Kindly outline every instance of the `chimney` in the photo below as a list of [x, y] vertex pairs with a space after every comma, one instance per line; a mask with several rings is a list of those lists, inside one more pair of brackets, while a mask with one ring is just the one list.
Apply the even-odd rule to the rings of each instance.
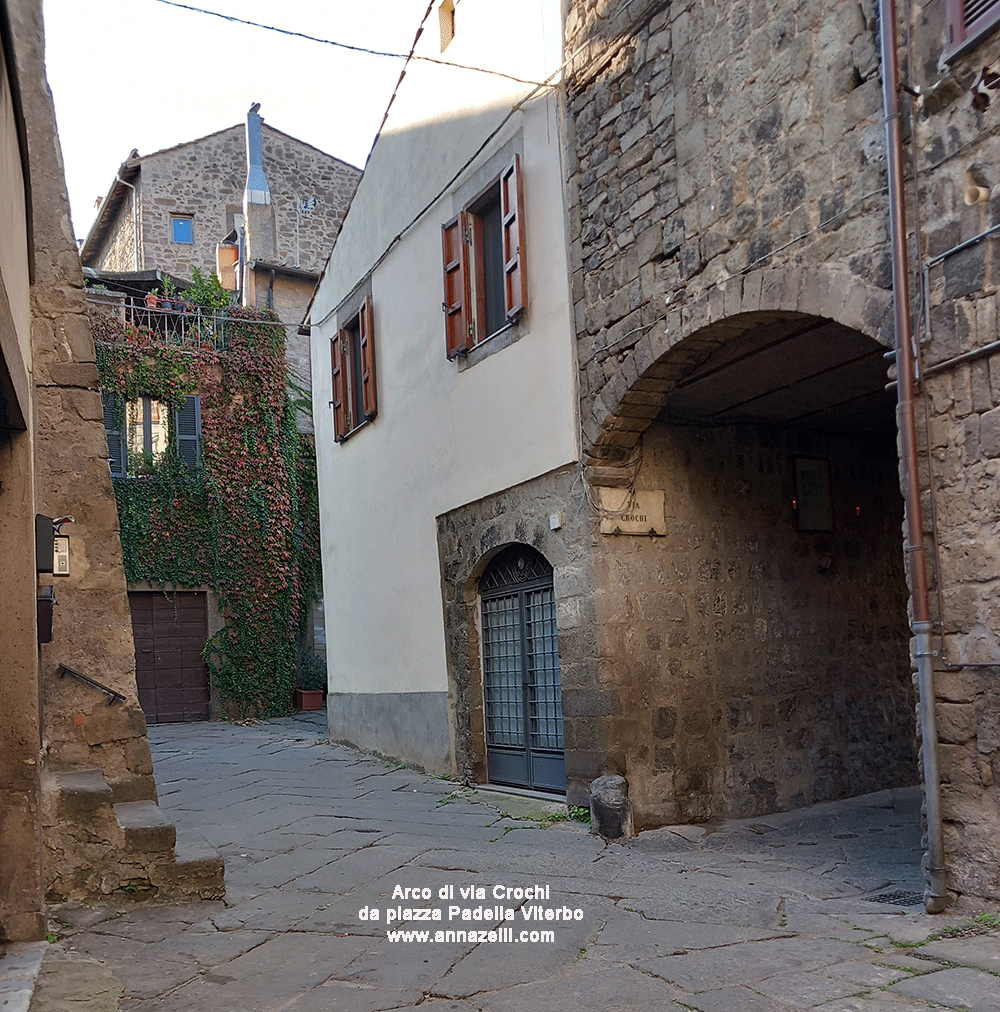
[[246, 254], [244, 268], [243, 304], [256, 307], [256, 298], [252, 265], [255, 261], [274, 262], [276, 247], [275, 221], [270, 192], [264, 171], [262, 144], [262, 119], [259, 114], [260, 103], [254, 103], [247, 114], [246, 137], [248, 170], [243, 202]]

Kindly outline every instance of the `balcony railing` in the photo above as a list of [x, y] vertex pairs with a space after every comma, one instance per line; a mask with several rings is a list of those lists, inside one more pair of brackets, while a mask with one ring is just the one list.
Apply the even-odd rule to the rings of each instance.
[[228, 314], [225, 309], [208, 309], [190, 304], [181, 299], [161, 299], [158, 306], [150, 306], [138, 297], [126, 296], [124, 311], [124, 320], [138, 327], [145, 328], [161, 339], [163, 343], [221, 350], [226, 347]]
[[158, 344], [222, 350], [227, 347], [227, 332], [232, 319], [226, 308], [208, 309], [191, 304], [179, 297], [174, 299], [160, 297], [155, 305], [151, 305], [140, 295], [129, 295], [95, 288], [87, 290], [88, 300], [105, 314], [148, 333]]

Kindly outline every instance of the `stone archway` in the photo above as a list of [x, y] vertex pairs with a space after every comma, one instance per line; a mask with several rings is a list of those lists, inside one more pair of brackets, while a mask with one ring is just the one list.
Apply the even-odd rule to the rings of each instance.
[[[678, 381], [723, 345], [753, 328], [797, 314], [819, 317], [864, 334], [887, 349], [893, 346], [892, 294], [840, 268], [822, 266], [810, 268], [765, 268], [727, 279], [654, 323], [633, 346], [622, 352], [617, 369], [599, 386], [589, 381], [582, 397], [581, 416], [588, 460], [595, 468], [614, 467], [629, 456], [647, 427], [659, 414]], [[591, 476], [595, 484], [619, 484], [617, 475], [599, 470]]]
[[[623, 359], [599, 396], [592, 420], [607, 412], [590, 445], [590, 482], [661, 492], [666, 503], [665, 538], [604, 537], [595, 545], [602, 678], [619, 693], [621, 714], [606, 720], [611, 760], [627, 774], [640, 823], [750, 816], [917, 781], [900, 527], [903, 513], [895, 451], [894, 397], [887, 392], [884, 353], [892, 330], [891, 296], [839, 271], [759, 271], [660, 322]], [[806, 473], [820, 474], [821, 520], [804, 514]]]

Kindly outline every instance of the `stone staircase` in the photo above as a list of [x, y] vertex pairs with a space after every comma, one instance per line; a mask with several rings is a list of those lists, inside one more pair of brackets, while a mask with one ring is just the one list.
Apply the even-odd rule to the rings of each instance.
[[44, 770], [42, 777], [43, 836], [46, 852], [46, 894], [50, 902], [103, 899], [125, 902], [144, 899], [175, 900], [221, 899], [225, 892], [223, 858], [207, 843], [178, 836], [176, 828], [153, 800], [115, 801], [112, 790], [100, 768], [81, 768], [70, 770]]

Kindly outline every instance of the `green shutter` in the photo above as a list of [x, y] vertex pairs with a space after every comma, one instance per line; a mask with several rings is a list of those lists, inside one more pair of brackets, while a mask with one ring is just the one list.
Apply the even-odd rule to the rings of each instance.
[[184, 406], [174, 412], [174, 431], [178, 456], [189, 469], [197, 469], [200, 465], [201, 412], [200, 407], [200, 395], [187, 396]]
[[123, 430], [118, 427], [118, 418], [121, 414], [118, 407], [125, 408], [120, 403], [119, 398], [113, 394], [102, 394], [103, 418], [106, 431], [110, 472], [113, 477], [122, 477], [126, 475], [126, 463], [127, 459], [126, 442]]

